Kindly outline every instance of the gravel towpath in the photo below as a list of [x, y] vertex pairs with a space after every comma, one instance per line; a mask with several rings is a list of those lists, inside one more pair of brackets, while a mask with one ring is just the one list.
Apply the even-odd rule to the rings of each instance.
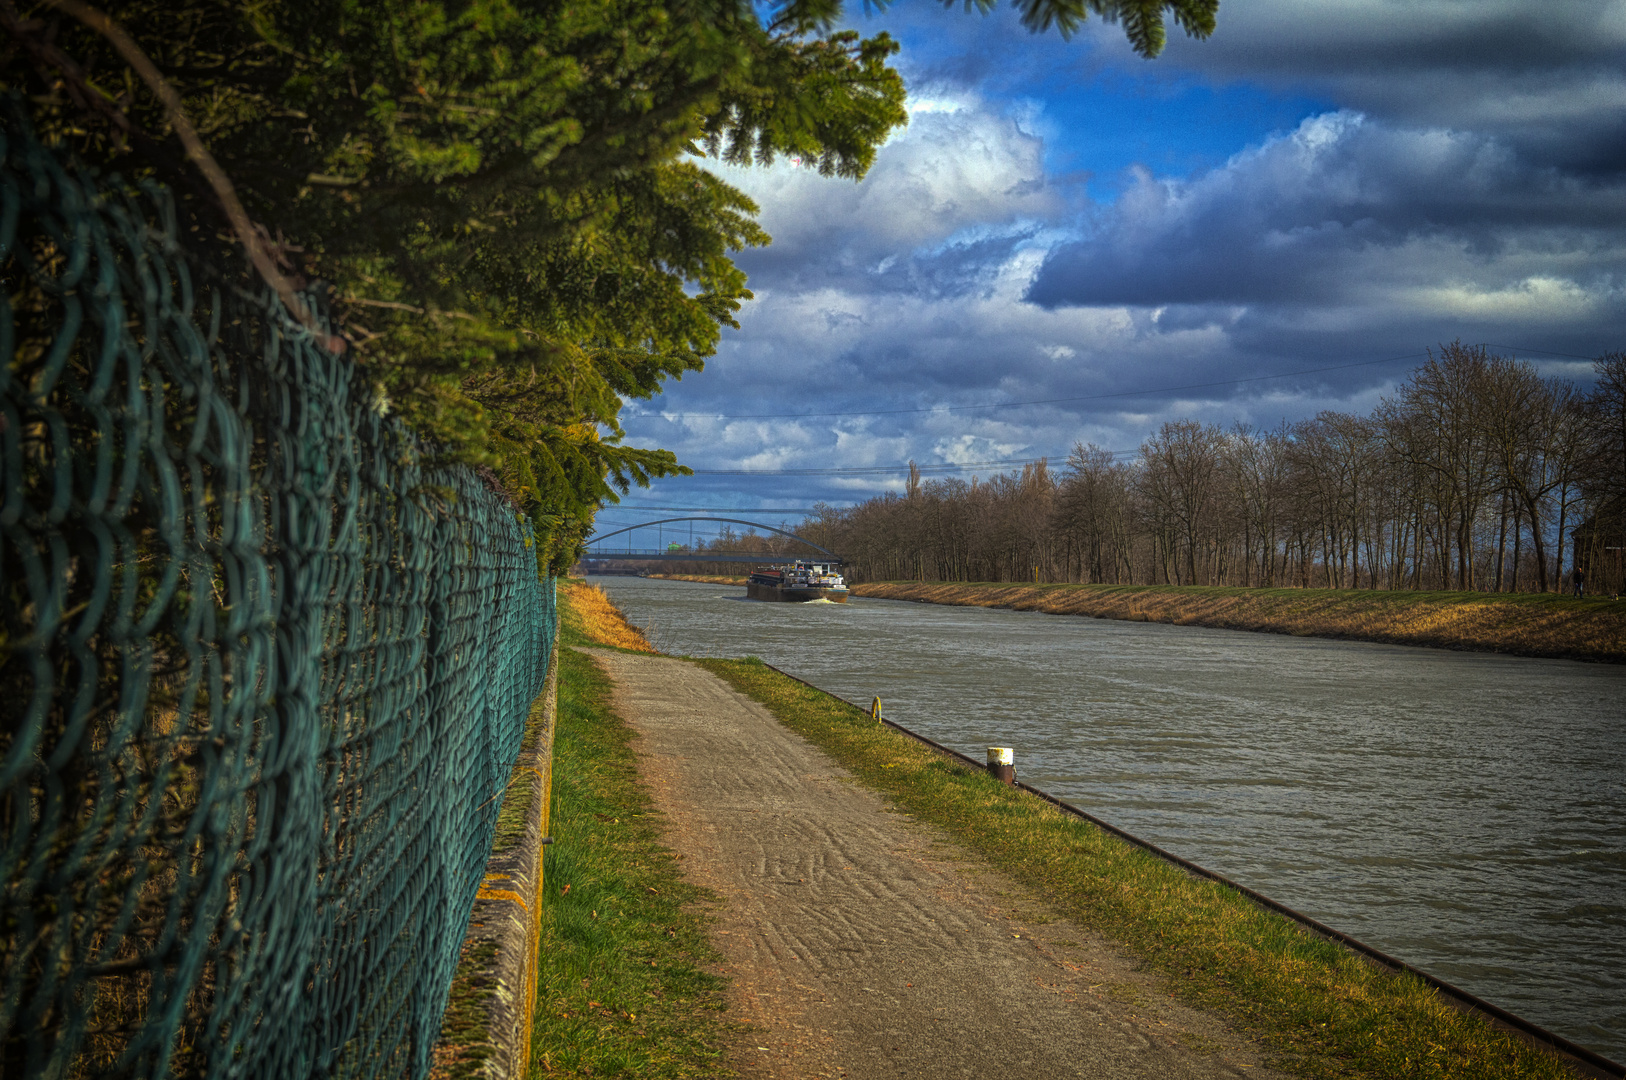
[[638, 733], [639, 764], [689, 878], [723, 897], [712, 939], [724, 955], [734, 1017], [751, 1025], [729, 1063], [746, 1078], [1073, 1078], [1276, 1078], [1254, 1047], [1214, 1017], [1178, 1004], [1121, 949], [1057, 915], [1031, 892], [855, 781], [833, 761], [709, 672], [670, 658], [587, 650], [599, 659], [615, 682], [617, 707]]

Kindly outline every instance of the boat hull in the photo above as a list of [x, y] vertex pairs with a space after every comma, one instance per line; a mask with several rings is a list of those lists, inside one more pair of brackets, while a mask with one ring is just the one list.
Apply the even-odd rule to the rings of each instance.
[[819, 587], [785, 587], [764, 584], [752, 581], [747, 584], [747, 594], [750, 599], [775, 602], [805, 602], [817, 600], [827, 600], [839, 603], [846, 603], [848, 598], [848, 590]]

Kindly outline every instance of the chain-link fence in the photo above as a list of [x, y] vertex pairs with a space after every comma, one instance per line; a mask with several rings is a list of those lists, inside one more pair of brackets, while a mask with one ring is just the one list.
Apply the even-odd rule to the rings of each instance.
[[15, 98], [5, 105], [0, 167], [0, 469], [0, 710], [0, 1074], [8, 1079], [84, 1076], [423, 1076], [530, 700], [541, 691], [556, 621], [551, 581], [540, 580], [528, 525], [469, 469], [440, 466], [370, 399], [350, 362], [329, 354], [270, 297], [250, 297], [188, 255], [167, 190], [95, 175], [38, 144]]

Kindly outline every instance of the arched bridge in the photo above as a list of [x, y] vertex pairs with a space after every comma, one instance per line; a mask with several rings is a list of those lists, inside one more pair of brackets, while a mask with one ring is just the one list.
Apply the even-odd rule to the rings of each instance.
[[582, 560], [721, 562], [744, 562], [795, 557], [767, 551], [748, 551], [723, 554], [676, 552], [659, 549], [635, 549], [630, 546], [623, 550], [599, 548], [600, 544], [611, 537], [641, 529], [673, 523], [704, 521], [743, 525], [784, 536], [822, 553], [826, 561], [840, 565], [844, 560], [821, 546], [786, 530], [765, 524], [738, 519], [707, 516], [690, 516], [656, 520], [629, 526], [591, 537]]

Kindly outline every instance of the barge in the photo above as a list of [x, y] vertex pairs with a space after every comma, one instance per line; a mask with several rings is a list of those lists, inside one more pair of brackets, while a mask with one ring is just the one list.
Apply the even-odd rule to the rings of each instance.
[[830, 564], [799, 559], [789, 564], [759, 567], [755, 568], [747, 581], [747, 597], [754, 600], [800, 602], [823, 600], [846, 604], [848, 598], [848, 590], [841, 575]]

